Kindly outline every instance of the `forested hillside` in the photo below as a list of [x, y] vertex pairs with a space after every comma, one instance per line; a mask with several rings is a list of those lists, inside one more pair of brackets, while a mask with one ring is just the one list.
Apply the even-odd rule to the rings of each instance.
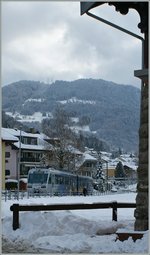
[[115, 83], [102, 80], [86, 79], [79, 79], [71, 82], [65, 81], [56, 81], [51, 84], [46, 84], [34, 81], [21, 81], [10, 84], [2, 88], [2, 107], [5, 112], [18, 112], [24, 115], [32, 115], [36, 112], [41, 112], [44, 116], [47, 113], [53, 114], [57, 104], [64, 106], [62, 107], [68, 112], [71, 117], [75, 117], [83, 120], [83, 116], [86, 120], [88, 119], [90, 130], [95, 132], [98, 137], [108, 142], [112, 146], [120, 147], [130, 151], [138, 148], [138, 134], [140, 110], [140, 91], [138, 88], [128, 85], [115, 84]]

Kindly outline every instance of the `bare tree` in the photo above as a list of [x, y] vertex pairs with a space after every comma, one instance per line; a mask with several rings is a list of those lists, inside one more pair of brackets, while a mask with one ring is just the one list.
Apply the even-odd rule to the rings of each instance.
[[49, 158], [49, 163], [50, 161], [52, 165], [61, 169], [73, 170], [76, 155], [72, 148], [79, 146], [79, 140], [76, 135], [71, 129], [71, 125], [72, 123], [71, 118], [70, 118], [68, 113], [62, 108], [64, 107], [57, 106], [53, 115], [53, 119], [49, 119], [45, 120], [42, 124], [43, 131], [47, 136], [51, 137], [51, 142], [53, 145], [53, 154], [51, 150], [50, 153], [47, 153], [47, 158]]

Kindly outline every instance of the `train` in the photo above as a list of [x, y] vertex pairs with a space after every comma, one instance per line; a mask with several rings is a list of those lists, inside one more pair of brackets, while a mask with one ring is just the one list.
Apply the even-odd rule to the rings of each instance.
[[51, 168], [33, 168], [28, 171], [27, 185], [27, 191], [29, 195], [32, 194], [48, 194], [52, 196], [55, 195], [79, 195], [83, 194], [83, 190], [87, 189], [86, 190], [88, 195], [92, 195], [93, 191], [93, 180], [92, 178], [87, 176], [83, 176], [71, 173], [72, 172], [58, 170]]

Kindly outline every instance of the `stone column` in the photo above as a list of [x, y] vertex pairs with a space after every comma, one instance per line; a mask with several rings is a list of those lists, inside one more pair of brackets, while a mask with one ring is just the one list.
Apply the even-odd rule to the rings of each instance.
[[148, 179], [148, 69], [142, 69], [144, 70], [135, 71], [135, 76], [141, 79], [142, 80], [141, 95], [141, 116], [140, 120], [139, 139], [139, 166], [137, 170], [138, 180], [137, 188], [136, 207], [134, 214], [135, 218], [136, 218], [135, 223], [135, 230], [139, 231], [143, 231], [148, 230], [148, 201], [149, 203], [148, 194], [148, 184], [149, 186]]

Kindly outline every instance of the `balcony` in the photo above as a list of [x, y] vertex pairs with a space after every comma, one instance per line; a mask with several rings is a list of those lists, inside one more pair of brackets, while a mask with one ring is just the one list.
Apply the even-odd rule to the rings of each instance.
[[23, 157], [21, 158], [21, 162], [40, 162], [40, 160], [41, 159], [37, 158]]

